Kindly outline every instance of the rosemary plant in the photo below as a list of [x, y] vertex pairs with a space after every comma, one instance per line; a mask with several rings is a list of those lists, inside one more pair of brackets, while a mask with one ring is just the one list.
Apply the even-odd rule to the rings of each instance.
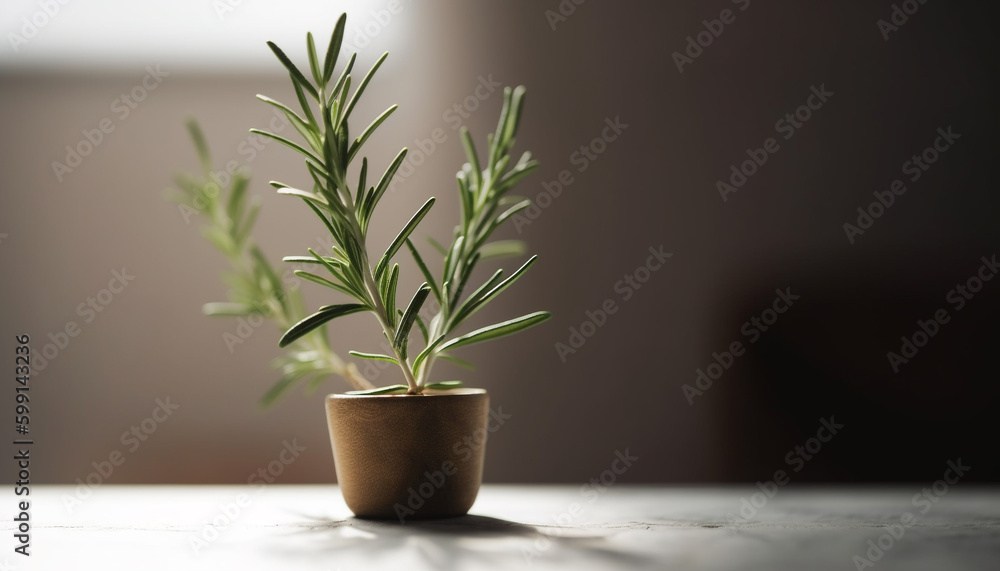
[[[179, 175], [175, 177], [176, 188], [168, 190], [166, 197], [205, 218], [202, 234], [229, 260], [230, 270], [222, 276], [229, 287], [229, 302], [206, 303], [202, 312], [211, 316], [247, 317], [256, 316], [272, 321], [283, 332], [305, 316], [305, 306], [298, 290], [288, 288], [250, 236], [260, 208], [259, 197], [248, 198], [248, 176], [240, 170], [233, 174], [228, 187], [223, 189], [211, 178], [212, 164], [207, 144], [198, 124], [191, 119], [187, 127], [196, 149], [202, 171], [200, 175]], [[353, 363], [346, 363], [331, 349], [323, 332], [318, 330], [304, 336], [272, 365], [283, 373], [278, 382], [260, 398], [263, 405], [270, 405], [291, 386], [300, 381], [307, 382], [310, 390], [314, 390], [331, 375], [341, 376], [357, 390], [372, 389], [373, 385], [363, 377]]]
[[[386, 361], [399, 365], [405, 383], [363, 392], [420, 394], [426, 388], [446, 389], [460, 385], [457, 381], [430, 383], [431, 368], [437, 358], [451, 358], [450, 352], [461, 347], [524, 330], [551, 317], [547, 312], [536, 312], [459, 335], [457, 331], [475, 313], [525, 273], [536, 260], [532, 257], [506, 279], [498, 269], [486, 282], [462, 297], [477, 263], [496, 256], [520, 253], [523, 248], [517, 242], [489, 240], [494, 231], [513, 215], [531, 204], [527, 199], [507, 197], [508, 192], [539, 165], [527, 152], [513, 164], [510, 156], [521, 115], [525, 88], [504, 89], [504, 102], [496, 132], [487, 137], [488, 150], [481, 161], [467, 129], [461, 132], [468, 161], [457, 176], [462, 215], [449, 248], [437, 246], [444, 257], [442, 273], [436, 279], [409, 237], [434, 204], [435, 198], [428, 199], [412, 216], [373, 265], [366, 246], [369, 225], [376, 208], [408, 151], [403, 147], [375, 184], [369, 184], [367, 157], [361, 155], [362, 146], [398, 106], [393, 105], [373, 120], [355, 139], [350, 137], [349, 120], [358, 102], [389, 53], [383, 54], [351, 93], [356, 53], [351, 56], [335, 80], [334, 75], [342, 43], [347, 15], [339, 17], [323, 60], [319, 59], [311, 32], [306, 38], [311, 82], [276, 44], [267, 44], [289, 73], [302, 115], [283, 103], [258, 94], [259, 99], [279, 109], [301, 135], [304, 145], [268, 132], [252, 129], [253, 133], [272, 138], [302, 155], [313, 183], [311, 191], [271, 181], [280, 194], [299, 197], [323, 223], [336, 243], [331, 252], [285, 257], [286, 262], [314, 264], [323, 275], [297, 269], [295, 274], [348, 296], [353, 302], [327, 305], [289, 327], [278, 344], [285, 347], [334, 319], [363, 311], [373, 314], [393, 354], [349, 352], [356, 357]], [[405, 306], [396, 306], [400, 266], [392, 260], [405, 244], [426, 281], [417, 288]], [[441, 310], [426, 324], [418, 313], [430, 295], [434, 295]], [[416, 323], [426, 344], [419, 352], [410, 349], [409, 336]], [[348, 170], [360, 155], [362, 161], [355, 178]]]

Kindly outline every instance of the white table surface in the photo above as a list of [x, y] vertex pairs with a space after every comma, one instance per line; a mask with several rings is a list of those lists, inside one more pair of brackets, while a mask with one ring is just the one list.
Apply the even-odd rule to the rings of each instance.
[[[325, 571], [451, 569], [681, 569], [852, 570], [876, 541], [891, 530], [902, 535], [866, 570], [923, 570], [1000, 569], [1000, 490], [987, 488], [953, 489], [930, 506], [913, 504], [913, 496], [921, 492], [921, 485], [874, 488], [783, 488], [748, 520], [738, 517], [742, 498], [751, 499], [755, 487], [632, 487], [621, 485], [584, 495], [579, 486], [484, 486], [469, 517], [406, 524], [353, 519], [335, 486], [104, 486], [100, 488], [70, 512], [64, 505], [70, 486], [33, 486], [31, 493], [32, 540], [30, 557], [13, 554], [13, 492], [4, 502], [5, 551], [0, 557], [3, 570], [155, 570], [304, 569]], [[245, 506], [229, 525], [196, 552], [194, 540], [214, 537], [207, 523], [229, 519], [220, 506], [236, 503], [242, 493]], [[907, 511], [916, 517], [909, 526], [889, 528]]]

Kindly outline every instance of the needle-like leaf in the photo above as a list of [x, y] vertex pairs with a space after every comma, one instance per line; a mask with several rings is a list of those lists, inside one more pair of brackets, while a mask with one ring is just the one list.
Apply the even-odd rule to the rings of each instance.
[[453, 328], [462, 322], [495, 297], [523, 275], [537, 260], [537, 256], [532, 256], [515, 272], [470, 303], [465, 304], [456, 314], [452, 323]]
[[211, 171], [211, 160], [209, 150], [201, 128], [195, 120], [189, 119], [186, 124], [190, 136], [195, 145], [197, 153], [203, 172], [207, 173]]
[[350, 74], [356, 59], [357, 54], [352, 54], [348, 61], [337, 82], [329, 93], [328, 96], [327, 106], [332, 108], [332, 104], [341, 94], [343, 86], [349, 81]]
[[441, 293], [432, 274], [428, 268], [417, 250], [408, 237], [406, 243], [417, 265], [434, 294], [436, 299], [441, 303]]
[[387, 281], [387, 285], [384, 303], [386, 309], [387, 315], [394, 317], [390, 325], [395, 326], [396, 308], [396, 298], [399, 275], [399, 268], [398, 264], [393, 264], [393, 268], [390, 272], [389, 277]]
[[243, 210], [247, 187], [249, 180], [244, 176], [238, 172], [233, 175], [229, 198], [227, 202], [226, 213], [231, 223], [236, 224]]
[[425, 283], [418, 288], [406, 309], [400, 319], [393, 342], [393, 346], [399, 353], [402, 359], [405, 359], [407, 354], [407, 344], [409, 333], [424, 301], [430, 292], [430, 287]]
[[392, 258], [434, 204], [435, 200], [433, 197], [426, 201], [422, 207], [413, 215], [386, 250], [376, 267], [374, 274], [377, 280], [385, 270]]
[[312, 76], [317, 86], [322, 86], [324, 83], [323, 76], [323, 72], [320, 68], [314, 40], [311, 32], [307, 32], [307, 50]]
[[487, 243], [480, 248], [480, 254], [484, 260], [498, 257], [502, 257], [523, 255], [526, 250], [526, 246], [524, 242], [520, 240], [498, 240], [498, 241]]
[[349, 149], [347, 162], [350, 163], [360, 150], [362, 146], [373, 133], [398, 107], [397, 105], [392, 105], [375, 119], [352, 144]]
[[456, 338], [441, 345], [439, 351], [445, 351], [496, 338], [518, 332], [543, 322], [550, 318], [551, 314], [547, 312], [535, 312], [524, 316], [485, 327]]
[[403, 393], [407, 391], [407, 385], [396, 384], [372, 389], [347, 391], [346, 394], [353, 395], [375, 395], [392, 394]]
[[461, 136], [467, 159], [472, 168], [473, 181], [476, 189], [482, 189], [482, 173], [476, 149], [472, 138], [467, 127], [463, 126], [461, 129]]
[[342, 304], [326, 306], [292, 326], [279, 340], [279, 346], [284, 347], [333, 319], [354, 313], [370, 310], [367, 306], [360, 304]]
[[293, 79], [292, 83], [295, 91], [297, 99], [304, 114], [310, 125], [315, 125], [316, 121], [310, 104], [300, 84]]
[[337, 283], [322, 277], [303, 270], [293, 270], [295, 275], [309, 281], [335, 290], [350, 296], [353, 297], [357, 297], [353, 291]]
[[444, 354], [440, 354], [439, 357], [440, 358], [447, 361], [469, 370], [475, 370], [475, 365], [470, 362], [450, 355]]
[[293, 80], [314, 97], [318, 99], [318, 94], [316, 90], [305, 77], [278, 46], [269, 40], [267, 44], [272, 51], [279, 60], [286, 68], [292, 76]]
[[293, 126], [306, 140], [316, 152], [321, 152], [321, 145], [319, 142], [318, 134], [312, 126], [285, 104], [262, 95], [258, 94], [257, 98], [266, 103], [280, 110]]
[[450, 381], [443, 381], [429, 384], [424, 387], [425, 389], [440, 390], [450, 390], [460, 388], [464, 385], [461, 380], [452, 380]]
[[[311, 256], [286, 256], [282, 258], [282, 262], [293, 263], [323, 265], [323, 262]], [[326, 261], [332, 263], [332, 265], [336, 266], [336, 263], [331, 262], [331, 258], [327, 258]]]
[[323, 79], [327, 83], [332, 76], [340, 52], [346, 24], [346, 12], [339, 17], [334, 29], [324, 61], [324, 68]]
[[213, 302], [204, 304], [202, 308], [203, 313], [208, 316], [246, 316], [256, 312], [254, 308], [246, 304], [229, 302]]
[[304, 199], [315, 205], [322, 207], [328, 210], [331, 209], [330, 204], [322, 197], [313, 193], [299, 189], [287, 187], [283, 188], [279, 188], [277, 192], [284, 195], [296, 196]]
[[320, 165], [324, 164], [320, 158], [310, 151], [298, 144], [275, 134], [257, 129], [251, 129], [250, 132], [266, 137], [270, 138], [279, 142], [300, 153], [307, 158]]
[[[350, 350], [349, 353], [350, 355], [365, 359], [383, 361], [390, 362], [394, 364], [398, 364], [398, 361], [394, 358], [388, 355], [380, 354], [367, 353]], [[406, 388], [405, 385], [396, 385], [401, 387]]]
[[408, 149], [404, 147], [399, 153], [384, 173], [375, 189], [366, 197], [361, 219], [363, 229], [366, 229], [373, 212], [379, 201], [388, 188], [392, 178], [401, 165], [407, 153]]
[[247, 214], [240, 223], [236, 225], [233, 233], [236, 245], [240, 247], [246, 244], [260, 210], [262, 202], [259, 197], [255, 196], [252, 200], [249, 208]]
[[389, 55], [386, 51], [376, 62], [358, 86], [348, 105], [342, 116], [341, 121], [346, 120], [350, 115], [367, 86], [378, 69]]

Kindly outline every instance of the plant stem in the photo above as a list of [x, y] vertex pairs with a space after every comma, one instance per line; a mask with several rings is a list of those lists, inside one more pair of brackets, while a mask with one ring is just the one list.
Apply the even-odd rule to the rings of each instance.
[[[336, 181], [331, 178], [327, 182], [333, 187], [334, 193], [340, 200], [348, 212], [355, 214], [348, 217], [353, 238], [358, 243], [362, 258], [359, 270], [363, 279], [366, 292], [369, 298], [369, 303], [372, 307], [385, 336], [389, 341], [408, 387], [407, 394], [417, 394], [421, 391], [408, 361], [404, 358], [402, 352], [396, 348], [393, 342], [396, 332], [395, 328], [390, 325], [390, 317], [383, 303], [376, 284], [367, 254], [366, 237], [361, 229], [351, 191], [345, 180]], [[321, 116], [325, 116], [327, 109], [325, 92], [327, 87], [323, 84], [320, 88], [319, 105]], [[330, 173], [336, 172], [332, 165], [325, 164], [326, 171]], [[325, 132], [325, 138], [336, 137], [336, 132]], [[346, 176], [348, 164], [344, 164], [342, 176]]]
[[[458, 258], [454, 265], [455, 271], [463, 271], [471, 256], [478, 247], [475, 234], [476, 230], [483, 221], [485, 210], [493, 191], [492, 186], [494, 165], [488, 165], [482, 174], [482, 188], [477, 189], [477, 195], [473, 203], [473, 210], [470, 214], [468, 224], [463, 221], [459, 235], [454, 238], [464, 237], [462, 247], [457, 253]], [[428, 333], [428, 343], [432, 344], [447, 334], [446, 328], [451, 318], [451, 310], [460, 301], [457, 296], [453, 299], [441, 300], [439, 312], [433, 320], [431, 329]], [[437, 356], [437, 352], [431, 352], [424, 361], [418, 374], [418, 384], [426, 384]], [[442, 276], [442, 283], [449, 280], [452, 276]], [[449, 291], [449, 297], [453, 294]]]
[[401, 369], [408, 386], [407, 394], [416, 394], [420, 391], [419, 386], [414, 376], [408, 361], [396, 347], [393, 342], [395, 335], [395, 328], [391, 327], [388, 322], [387, 311], [384, 306], [379, 295], [369, 266], [366, 259], [366, 267], [362, 269], [367, 292], [374, 302], [374, 307], [376, 315], [386, 337], [393, 349], [394, 354]]

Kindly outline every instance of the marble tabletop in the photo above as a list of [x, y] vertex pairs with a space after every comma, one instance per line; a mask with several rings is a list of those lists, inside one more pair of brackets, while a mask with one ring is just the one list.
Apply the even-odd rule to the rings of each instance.
[[[3, 516], [7, 549], [0, 558], [3, 570], [293, 569], [339, 571], [382, 569], [600, 569], [923, 570], [1000, 569], [1000, 489], [969, 486], [943, 490], [914, 485], [883, 487], [816, 487], [802, 488], [620, 486], [485, 485], [469, 516], [444, 520], [392, 522], [353, 519], [335, 485], [207, 486], [103, 486], [89, 491], [68, 486], [34, 486], [30, 496], [30, 557], [14, 552], [18, 522]], [[4, 512], [15, 502], [12, 493]]]

